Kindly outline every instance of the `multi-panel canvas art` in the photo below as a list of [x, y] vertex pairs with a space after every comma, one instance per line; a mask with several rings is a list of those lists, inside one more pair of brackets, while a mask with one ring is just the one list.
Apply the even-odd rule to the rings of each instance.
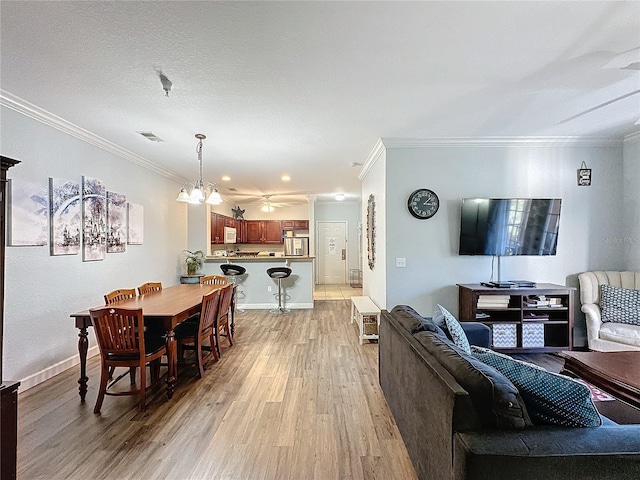
[[143, 206], [138, 204], [128, 203], [128, 243], [132, 245], [139, 245], [143, 244], [144, 230], [144, 220], [143, 222], [144, 213]]
[[75, 182], [53, 178], [49, 178], [50, 212], [50, 239], [51, 237], [50, 249], [51, 255], [75, 255], [80, 252], [81, 238], [81, 217], [80, 184]]
[[126, 196], [122, 194], [107, 191], [107, 233], [106, 244], [107, 253], [120, 253], [126, 251], [127, 231], [127, 219]]
[[83, 261], [89, 261], [104, 260], [106, 252], [106, 201], [105, 197], [106, 189], [102, 181], [94, 178], [83, 176], [82, 191], [83, 227]]
[[126, 252], [126, 244], [142, 246], [144, 234], [144, 206], [136, 204], [126, 203], [126, 195], [113, 192], [107, 192], [102, 180], [84, 176], [81, 183], [59, 178], [49, 178], [48, 185], [17, 180], [8, 180], [7, 199], [8, 210], [7, 227], [7, 245], [12, 246], [44, 246], [49, 242], [51, 256], [76, 255], [81, 251], [83, 261], [103, 260], [107, 253]]
[[46, 184], [9, 180], [9, 204], [10, 210], [8, 230], [8, 246], [42, 246], [47, 244], [48, 238], [48, 194]]

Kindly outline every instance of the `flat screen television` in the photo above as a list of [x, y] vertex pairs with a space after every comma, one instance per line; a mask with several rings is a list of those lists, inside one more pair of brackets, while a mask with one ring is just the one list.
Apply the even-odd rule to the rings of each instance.
[[464, 198], [462, 202], [459, 255], [484, 255], [503, 256], [526, 255], [556, 255], [561, 205], [561, 199], [513, 198]]

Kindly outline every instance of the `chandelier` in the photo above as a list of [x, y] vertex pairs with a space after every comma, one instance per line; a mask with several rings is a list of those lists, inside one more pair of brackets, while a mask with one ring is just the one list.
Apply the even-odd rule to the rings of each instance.
[[[213, 205], [218, 205], [222, 203], [222, 199], [214, 183], [208, 182], [205, 184], [203, 181], [203, 173], [202, 150], [203, 144], [202, 140], [206, 139], [206, 136], [202, 134], [196, 134], [195, 137], [199, 140], [196, 148], [199, 164], [199, 171], [200, 175], [198, 180], [193, 183], [188, 182], [183, 185], [176, 201], [193, 204], [200, 204], [207, 203]], [[187, 187], [191, 189], [189, 193]]]

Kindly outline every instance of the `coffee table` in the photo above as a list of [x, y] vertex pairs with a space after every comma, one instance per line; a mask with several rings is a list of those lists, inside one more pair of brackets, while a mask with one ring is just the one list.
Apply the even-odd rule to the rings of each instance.
[[565, 359], [565, 364], [562, 373], [566, 371], [575, 375], [637, 408], [640, 408], [640, 351], [606, 352], [570, 352], [566, 351], [559, 355]]

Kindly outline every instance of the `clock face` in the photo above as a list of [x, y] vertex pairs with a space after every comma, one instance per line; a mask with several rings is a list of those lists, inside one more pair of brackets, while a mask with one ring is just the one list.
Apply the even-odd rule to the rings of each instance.
[[410, 194], [408, 200], [408, 207], [409, 211], [415, 218], [422, 219], [428, 219], [435, 215], [439, 207], [439, 200], [437, 195], [432, 190], [426, 189], [418, 189]]

